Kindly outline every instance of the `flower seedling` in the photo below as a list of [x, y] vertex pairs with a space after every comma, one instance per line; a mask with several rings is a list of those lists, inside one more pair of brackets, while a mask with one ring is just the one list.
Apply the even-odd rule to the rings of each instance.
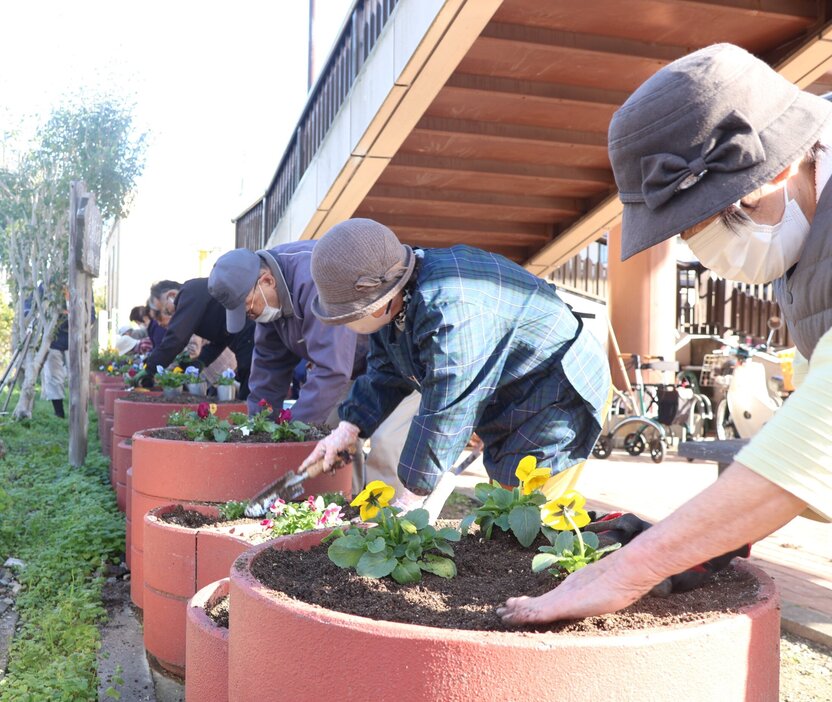
[[181, 409], [170, 413], [168, 420], [168, 426], [181, 426], [184, 430], [187, 437], [194, 441], [213, 441], [220, 443], [226, 442], [233, 428], [232, 421], [219, 419], [216, 415], [217, 405], [213, 403], [203, 402], [198, 404], [196, 410]]
[[346, 522], [342, 517], [342, 505], [333, 501], [327, 502], [325, 496], [311, 497], [302, 502], [286, 502], [279, 498], [270, 508], [270, 516], [260, 523], [272, 532], [273, 537], [313, 530], [342, 526]]
[[533, 572], [547, 570], [557, 576], [572, 573], [601, 558], [606, 554], [621, 547], [620, 542], [601, 547], [597, 535], [592, 532], [582, 532], [581, 529], [591, 521], [588, 512], [584, 510], [585, 498], [572, 489], [558, 498], [548, 502], [542, 508], [542, 518], [545, 524], [558, 533], [550, 546], [539, 547], [540, 553], [535, 556], [532, 563]]
[[266, 435], [274, 442], [298, 442], [305, 441], [314, 436], [318, 430], [302, 422], [292, 421], [290, 412], [286, 411], [279, 413], [277, 421], [271, 420], [272, 408], [265, 400], [260, 400], [261, 411], [251, 417], [239, 412], [230, 413], [226, 420], [219, 419], [216, 415], [218, 405], [202, 401], [195, 410], [183, 409], [172, 412], [168, 418], [168, 426], [182, 426], [187, 437], [195, 441], [211, 441], [222, 443], [232, 438], [246, 437], [253, 434]]
[[230, 368], [228, 368], [221, 373], [221, 374], [215, 381], [215, 385], [222, 386], [233, 385], [236, 377], [235, 372]]
[[160, 387], [173, 389], [180, 388], [188, 381], [181, 367], [178, 366], [171, 370], [167, 370], [159, 364], [156, 368], [155, 383]]
[[129, 368], [123, 369], [123, 376], [125, 388], [135, 388], [139, 386], [142, 380], [147, 374], [146, 367], [141, 358], [137, 358]]
[[445, 578], [455, 577], [457, 570], [452, 558], [454, 554], [451, 542], [459, 541], [461, 535], [458, 530], [450, 528], [437, 529], [430, 525], [428, 510], [417, 509], [404, 514], [389, 504], [394, 495], [394, 488], [381, 481], [373, 481], [351, 502], [351, 506], [359, 507], [361, 519], [372, 526], [351, 526], [347, 530], [337, 529], [325, 540], [334, 539], [328, 549], [328, 556], [335, 565], [342, 568], [354, 568], [360, 576], [379, 578], [390, 576], [399, 584], [414, 584], [420, 582], [423, 570]]
[[550, 476], [550, 470], [546, 468], [538, 468], [535, 456], [526, 456], [521, 460], [515, 473], [520, 482], [519, 486], [512, 489], [503, 488], [496, 480], [491, 483], [481, 483], [475, 486], [475, 497], [481, 504], [473, 513], [466, 516], [459, 525], [463, 534], [467, 534], [469, 528], [474, 523], [479, 525], [483, 538], [490, 539], [495, 526], [506, 532], [511, 532], [522, 546], [527, 547], [533, 543], [542, 529], [541, 506], [547, 501], [540, 489]]

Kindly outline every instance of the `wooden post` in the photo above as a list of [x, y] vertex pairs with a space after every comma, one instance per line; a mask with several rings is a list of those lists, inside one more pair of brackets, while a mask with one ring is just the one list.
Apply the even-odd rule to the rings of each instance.
[[69, 326], [69, 389], [70, 393], [69, 422], [70, 429], [69, 446], [69, 461], [72, 466], [77, 467], [83, 464], [87, 454], [90, 351], [90, 333], [93, 301], [92, 278], [98, 274], [101, 239], [101, 219], [92, 194], [88, 193], [83, 182], [72, 182], [70, 186], [70, 213], [69, 292], [68, 314]]

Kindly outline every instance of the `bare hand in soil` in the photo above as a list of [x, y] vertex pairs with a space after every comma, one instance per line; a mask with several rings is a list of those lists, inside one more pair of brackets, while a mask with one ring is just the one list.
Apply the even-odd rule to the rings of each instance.
[[633, 603], [650, 590], [653, 584], [646, 578], [639, 586], [627, 581], [622, 576], [622, 569], [613, 555], [589, 565], [568, 576], [558, 587], [538, 597], [525, 597], [509, 598], [504, 605], [497, 609], [497, 613], [505, 623], [512, 625], [553, 622], [557, 620], [578, 619], [615, 612]]

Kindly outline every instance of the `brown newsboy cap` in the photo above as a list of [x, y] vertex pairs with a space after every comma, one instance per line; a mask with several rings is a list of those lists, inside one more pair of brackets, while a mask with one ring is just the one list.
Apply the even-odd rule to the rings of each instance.
[[717, 44], [690, 54], [667, 65], [641, 85], [614, 114], [609, 129], [608, 150], [623, 207], [622, 234], [622, 261], [712, 216], [765, 184], [807, 153], [816, 142], [832, 112], [832, 103], [800, 90], [760, 60], [739, 47], [728, 44]]
[[380, 308], [406, 285], [414, 268], [415, 256], [410, 246], [401, 244], [389, 228], [373, 220], [356, 218], [347, 220], [332, 227], [318, 242], [313, 250], [311, 260], [311, 273], [317, 289], [317, 295], [312, 302], [312, 312], [324, 323], [334, 325], [344, 324], [366, 317]]

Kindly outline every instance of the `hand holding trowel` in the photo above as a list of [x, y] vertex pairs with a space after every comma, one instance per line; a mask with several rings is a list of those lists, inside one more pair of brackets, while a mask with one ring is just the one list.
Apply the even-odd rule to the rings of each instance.
[[249, 517], [259, 517], [266, 513], [275, 500], [280, 499], [287, 501], [295, 500], [303, 494], [303, 481], [313, 478], [328, 470], [334, 470], [351, 463], [352, 455], [356, 449], [359, 435], [359, 427], [348, 422], [341, 421], [338, 426], [322, 439], [296, 472], [290, 471], [268, 486], [249, 502], [245, 510], [245, 515]]

